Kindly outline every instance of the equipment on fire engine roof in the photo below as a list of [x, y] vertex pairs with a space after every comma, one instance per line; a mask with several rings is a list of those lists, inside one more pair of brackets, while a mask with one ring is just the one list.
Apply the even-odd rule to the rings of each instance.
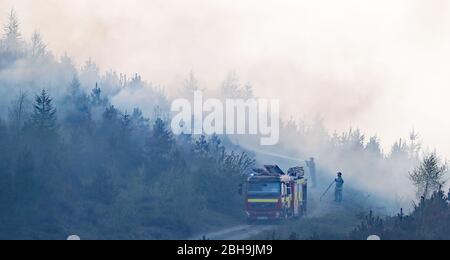
[[267, 171], [272, 174], [285, 175], [285, 173], [281, 170], [279, 166], [275, 165], [266, 165], [264, 166]]
[[293, 167], [288, 170], [288, 174], [289, 176], [303, 178], [305, 176], [305, 172], [303, 167]]
[[254, 172], [259, 174], [262, 175], [270, 175], [270, 174], [267, 170], [263, 169], [253, 169]]

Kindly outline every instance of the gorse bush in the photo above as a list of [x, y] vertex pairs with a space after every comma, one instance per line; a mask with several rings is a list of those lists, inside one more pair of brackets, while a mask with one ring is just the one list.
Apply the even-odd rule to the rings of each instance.
[[450, 239], [450, 228], [448, 224], [450, 220], [450, 210], [449, 197], [441, 190], [435, 192], [427, 199], [423, 197], [418, 205], [415, 205], [414, 209], [411, 214], [405, 215], [403, 210], [395, 217], [388, 218], [384, 220], [378, 217], [374, 217], [372, 213], [350, 234], [350, 239], [366, 239], [370, 235], [378, 235], [384, 240], [446, 240]]

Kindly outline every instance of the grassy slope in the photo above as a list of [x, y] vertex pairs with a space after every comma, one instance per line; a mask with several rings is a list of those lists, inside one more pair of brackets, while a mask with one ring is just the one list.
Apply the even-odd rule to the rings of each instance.
[[307, 239], [330, 240], [343, 240], [348, 239], [348, 234], [360, 224], [369, 211], [375, 207], [375, 205], [366, 201], [363, 195], [357, 191], [347, 191], [352, 194], [341, 204], [330, 202], [330, 198], [326, 198], [325, 201], [320, 202], [317, 198], [319, 197], [317, 193], [312, 193], [310, 200], [309, 212], [308, 216], [295, 220], [290, 220], [283, 223], [275, 230], [270, 232], [264, 232], [253, 239], [283, 240], [292, 239], [307, 240]]

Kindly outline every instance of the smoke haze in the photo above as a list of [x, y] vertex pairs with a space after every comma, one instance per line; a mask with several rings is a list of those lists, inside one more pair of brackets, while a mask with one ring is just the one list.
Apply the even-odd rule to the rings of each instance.
[[175, 96], [191, 69], [199, 79], [201, 86], [207, 89], [217, 89], [228, 72], [236, 71], [242, 83], [252, 83], [257, 96], [278, 98], [282, 100], [282, 109], [285, 117], [308, 118], [321, 115], [329, 128], [342, 130], [350, 125], [361, 128], [368, 133], [379, 135], [386, 151], [398, 136], [405, 136], [413, 127], [418, 131], [426, 144], [448, 157], [450, 153], [449, 139], [450, 121], [444, 120], [448, 107], [450, 56], [450, 4], [442, 0], [427, 2], [415, 0], [383, 1], [372, 2], [366, 1], [256, 1], [252, 0], [238, 1], [164, 1], [44, 0], [40, 1], [22, 0], [0, 0], [0, 16], [4, 22], [9, 9], [15, 8], [21, 19], [23, 38], [29, 38], [33, 29], [39, 29], [50, 49], [58, 56], [67, 52], [80, 65], [91, 56], [104, 71], [111, 68], [131, 74], [138, 72], [147, 80], [164, 87], [169, 94]]

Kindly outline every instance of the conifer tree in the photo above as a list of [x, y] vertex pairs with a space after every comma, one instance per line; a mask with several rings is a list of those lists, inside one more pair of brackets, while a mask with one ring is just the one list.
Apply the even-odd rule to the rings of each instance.
[[36, 96], [35, 101], [33, 113], [31, 117], [33, 127], [38, 131], [47, 132], [55, 132], [57, 127], [56, 122], [56, 109], [52, 106], [53, 99], [47, 94], [46, 90], [42, 90], [40, 95]]

